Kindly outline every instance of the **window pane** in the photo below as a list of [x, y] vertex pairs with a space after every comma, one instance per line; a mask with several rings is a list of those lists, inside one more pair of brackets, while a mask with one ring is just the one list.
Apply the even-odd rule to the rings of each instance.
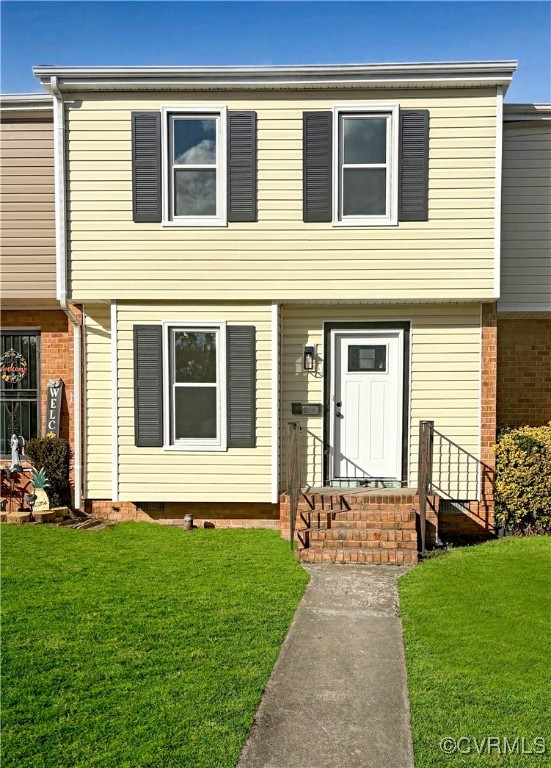
[[176, 216], [216, 216], [216, 170], [211, 170], [176, 170], [175, 175], [175, 196], [174, 211]]
[[343, 121], [344, 143], [344, 164], [360, 164], [386, 163], [386, 134], [387, 118], [344, 117]]
[[386, 169], [343, 169], [343, 216], [367, 216], [386, 215]]
[[355, 345], [348, 346], [348, 372], [354, 372], [371, 371], [386, 372], [386, 345], [367, 345], [363, 346]]
[[174, 331], [174, 381], [178, 383], [216, 383], [216, 333], [212, 332], [180, 331]]
[[174, 164], [191, 165], [216, 165], [216, 119], [178, 119], [174, 118], [173, 123], [173, 149], [174, 155], [173, 160]]
[[175, 409], [175, 439], [194, 438], [217, 438], [216, 398], [217, 392], [216, 387], [174, 387]]

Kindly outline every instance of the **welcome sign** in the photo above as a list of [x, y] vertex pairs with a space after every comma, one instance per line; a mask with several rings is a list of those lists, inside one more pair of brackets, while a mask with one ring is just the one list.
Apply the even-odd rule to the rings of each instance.
[[49, 380], [47, 386], [47, 402], [45, 422], [45, 434], [47, 435], [52, 433], [59, 438], [61, 411], [61, 407], [63, 388], [63, 382], [60, 378], [54, 380]]
[[1, 378], [8, 384], [15, 384], [21, 382], [27, 374], [28, 369], [28, 365], [26, 360], [22, 354], [14, 349], [10, 349], [3, 353], [1, 357]]

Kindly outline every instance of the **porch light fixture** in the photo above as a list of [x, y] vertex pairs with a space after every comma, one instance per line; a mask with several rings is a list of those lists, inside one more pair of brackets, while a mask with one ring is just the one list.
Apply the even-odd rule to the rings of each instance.
[[307, 343], [304, 345], [303, 362], [303, 371], [310, 371], [314, 370], [315, 365], [316, 345], [313, 343]]

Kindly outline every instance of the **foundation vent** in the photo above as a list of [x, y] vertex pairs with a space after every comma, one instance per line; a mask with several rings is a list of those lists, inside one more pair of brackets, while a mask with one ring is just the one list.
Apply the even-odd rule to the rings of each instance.
[[164, 512], [165, 504], [162, 502], [135, 502], [136, 507], [145, 513], [159, 513]]

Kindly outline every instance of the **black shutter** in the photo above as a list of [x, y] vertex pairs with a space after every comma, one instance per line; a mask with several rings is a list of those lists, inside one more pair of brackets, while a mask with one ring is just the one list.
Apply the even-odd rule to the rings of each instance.
[[133, 220], [140, 223], [149, 222], [161, 222], [162, 215], [161, 196], [161, 117], [159, 112], [132, 112], [132, 178], [133, 200]]
[[303, 221], [308, 222], [330, 222], [332, 218], [332, 111], [322, 112], [303, 112]]
[[233, 112], [229, 111], [228, 119], [228, 222], [252, 222], [257, 221], [257, 117], [255, 112]]
[[139, 447], [163, 447], [163, 381], [162, 358], [162, 327], [154, 325], [135, 325], [133, 329], [134, 333], [134, 407], [135, 445]]
[[228, 433], [227, 437], [228, 447], [255, 447], [256, 427], [256, 357], [255, 328], [251, 326], [227, 326], [227, 423]]
[[399, 221], [428, 221], [428, 170], [429, 148], [429, 112], [425, 110], [408, 111], [400, 111], [400, 148]]

